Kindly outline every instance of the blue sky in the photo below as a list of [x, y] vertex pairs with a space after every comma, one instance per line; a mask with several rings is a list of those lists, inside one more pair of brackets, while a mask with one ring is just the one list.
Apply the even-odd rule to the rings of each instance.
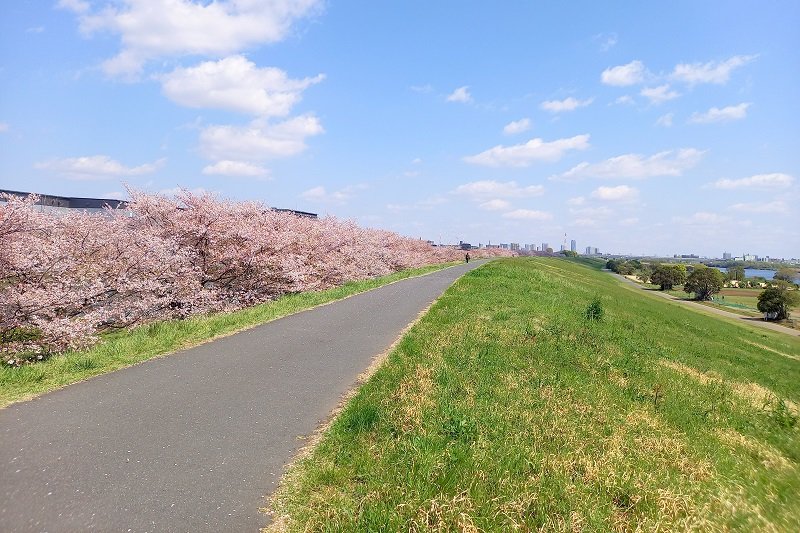
[[549, 243], [555, 248], [566, 238], [610, 252], [642, 254], [695, 253], [714, 257], [726, 252], [800, 258], [800, 60], [800, 3], [719, 2], [619, 3], [613, 8], [597, 2], [357, 2], [301, 0], [117, 0], [30, 0], [0, 4], [0, 187], [73, 196], [120, 197], [128, 186], [166, 194], [178, 187], [354, 219], [361, 224], [437, 241]]

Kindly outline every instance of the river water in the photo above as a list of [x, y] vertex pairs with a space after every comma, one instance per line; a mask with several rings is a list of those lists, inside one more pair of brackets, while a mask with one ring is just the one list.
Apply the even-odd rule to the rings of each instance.
[[[770, 280], [774, 278], [774, 276], [778, 271], [770, 269], [765, 269], [745, 268], [745, 277], [748, 278], [761, 277]], [[727, 272], [727, 267], [714, 267], [723, 272]], [[800, 276], [794, 278], [794, 282], [800, 284]]]

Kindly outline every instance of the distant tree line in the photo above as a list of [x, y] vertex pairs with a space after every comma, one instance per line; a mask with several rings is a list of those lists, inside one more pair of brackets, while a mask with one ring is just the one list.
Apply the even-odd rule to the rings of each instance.
[[744, 267], [738, 266], [730, 267], [726, 273], [699, 263], [687, 269], [686, 264], [674, 263], [644, 263], [636, 259], [628, 260], [612, 259], [606, 262], [606, 268], [618, 274], [626, 276], [635, 276], [640, 282], [657, 285], [661, 291], [671, 290], [680, 285], [685, 293], [694, 294], [694, 300], [705, 301], [711, 300], [727, 283], [742, 288], [751, 287], [755, 288], [766, 287], [758, 297], [758, 308], [769, 320], [778, 320], [789, 319], [789, 310], [800, 302], [797, 285], [793, 283], [796, 273], [790, 268], [780, 268], [771, 281], [762, 277], [746, 278]]

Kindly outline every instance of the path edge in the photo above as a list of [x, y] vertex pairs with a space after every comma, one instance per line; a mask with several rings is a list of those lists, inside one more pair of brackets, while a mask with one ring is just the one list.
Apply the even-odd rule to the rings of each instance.
[[50, 390], [27, 395], [4, 405], [0, 404], [0, 410], [6, 409], [14, 405], [34, 401], [44, 396], [77, 384], [87, 382], [91, 380], [166, 357], [178, 354], [184, 351], [250, 330], [263, 325], [329, 305], [394, 284], [408, 280], [431, 275], [463, 264], [458, 262], [454, 264], [437, 270], [400, 279], [373, 288], [358, 292], [285, 315], [216, 335], [196, 343], [190, 343], [174, 350], [167, 351], [142, 360], [106, 372], [102, 372], [79, 380], [64, 384]]
[[[265, 505], [258, 509], [260, 513], [271, 518], [273, 523], [259, 529], [260, 533], [283, 533], [287, 531], [291, 518], [285, 514], [275, 516], [272, 507], [279, 491], [286, 483], [292, 481], [294, 466], [300, 461], [310, 456], [322, 440], [325, 434], [361, 388], [384, 364], [413, 327], [417, 325], [421, 320], [452, 286], [463, 277], [463, 273], [444, 291], [426, 307], [408, 324], [401, 330], [397, 337], [387, 349], [374, 356], [366, 369], [360, 373], [347, 391], [341, 395], [337, 404], [324, 420], [320, 422], [312, 433], [303, 437], [305, 444], [297, 450], [284, 467], [284, 472], [272, 493], [263, 497], [266, 501]], [[490, 260], [472, 270], [464, 273], [476, 271], [484, 267]]]

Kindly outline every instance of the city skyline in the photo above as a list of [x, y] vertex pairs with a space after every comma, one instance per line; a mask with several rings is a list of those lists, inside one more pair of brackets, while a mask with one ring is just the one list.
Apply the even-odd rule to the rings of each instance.
[[411, 2], [400, 5], [360, 5], [350, 2], [298, 0], [280, 4], [143, 0], [104, 1], [56, 0], [49, 2], [4, 3], [0, 9], [0, 188], [69, 196], [125, 198], [124, 186], [170, 195], [178, 188], [356, 220], [359, 224], [440, 242], [549, 242], [557, 252], [568, 234], [567, 245], [631, 255], [688, 254], [720, 258], [723, 252], [792, 258], [800, 255], [800, 157], [798, 150], [800, 105], [794, 96], [800, 77], [796, 54], [800, 7], [792, 2], [758, 6], [743, 2], [672, 3], [668, 6], [536, 5], [518, 1], [496, 6]]

